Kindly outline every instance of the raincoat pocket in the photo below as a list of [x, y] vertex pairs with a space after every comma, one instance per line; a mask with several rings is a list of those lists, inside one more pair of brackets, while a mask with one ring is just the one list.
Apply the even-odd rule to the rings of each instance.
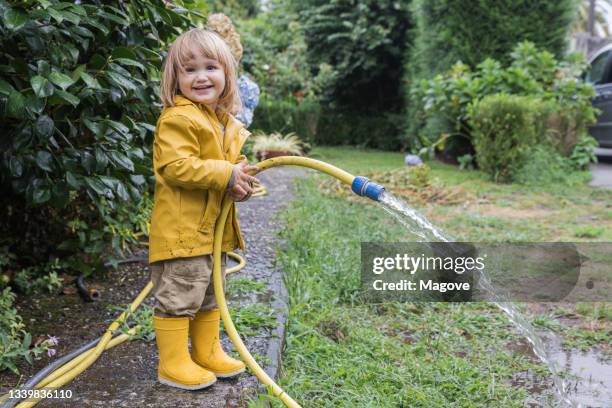
[[203, 233], [208, 233], [212, 234], [218, 216], [220, 211], [220, 205], [217, 201], [216, 195], [214, 191], [205, 191], [204, 205], [198, 230]]

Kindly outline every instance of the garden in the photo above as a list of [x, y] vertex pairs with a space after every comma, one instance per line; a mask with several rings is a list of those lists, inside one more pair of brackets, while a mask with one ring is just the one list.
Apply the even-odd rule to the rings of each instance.
[[[513, 1], [269, 0], [120, 0], [114, 1], [0, 0], [0, 83], [2, 218], [0, 231], [0, 385], [3, 393], [27, 381], [27, 377], [81, 343], [62, 344], [64, 331], [77, 332], [84, 343], [104, 332], [90, 317], [118, 315], [134, 295], [147, 273], [137, 266], [117, 268], [124, 258], [145, 257], [154, 195], [152, 147], [157, 119], [162, 109], [159, 86], [169, 43], [192, 27], [205, 27], [208, 14], [222, 12], [231, 18], [244, 48], [237, 72], [258, 84], [259, 98], [243, 151], [252, 163], [281, 155], [307, 156], [377, 182], [459, 243], [608, 243], [612, 241], [612, 190], [588, 186], [598, 142], [588, 134], [599, 113], [591, 104], [595, 88], [582, 77], [588, 67], [584, 54], [569, 52], [569, 37], [583, 22], [583, 5], [570, 0], [532, 2]], [[271, 171], [263, 183], [274, 201], [272, 183], [291, 192], [278, 207], [248, 201], [249, 220], [271, 216], [286, 227], [275, 229], [256, 223], [248, 235], [270, 230], [274, 261], [269, 267], [280, 272], [286, 292], [269, 295], [284, 298], [285, 312], [266, 304], [229, 306], [246, 338], [273, 329], [278, 313], [286, 314], [277, 383], [302, 406], [357, 407], [431, 407], [608, 406], [612, 401], [612, 304], [607, 299], [514, 303], [532, 334], [493, 302], [370, 302], [364, 299], [360, 278], [361, 242], [413, 242], [423, 240], [378, 206], [354, 195], [340, 181], [307, 171], [288, 178]], [[141, 326], [129, 335], [140, 351], [155, 360], [151, 302], [132, 318]], [[248, 379], [231, 406], [283, 406], [280, 401]], [[245, 277], [231, 277], [228, 292], [260, 300], [268, 285]], [[102, 302], [81, 302], [83, 280], [104, 289]], [[542, 339], [547, 355], [540, 356], [530, 334]], [[163, 406], [162, 392], [154, 394], [153, 406]], [[114, 283], [130, 285], [111, 294]], [[599, 277], [609, 286], [609, 268]], [[246, 247], [260, 269], [263, 261]]]

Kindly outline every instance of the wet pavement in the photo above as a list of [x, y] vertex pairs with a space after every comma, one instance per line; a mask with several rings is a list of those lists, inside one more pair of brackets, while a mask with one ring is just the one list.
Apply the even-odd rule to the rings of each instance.
[[[573, 408], [608, 408], [612, 406], [612, 355], [597, 348], [592, 348], [588, 350], [569, 349], [563, 347], [561, 336], [549, 330], [542, 329], [536, 331], [546, 347], [546, 359], [556, 366], [562, 376], [565, 387], [565, 394], [573, 403]], [[524, 404], [525, 407], [541, 408], [568, 406], [559, 401], [559, 397], [555, 392], [554, 383], [549, 375], [542, 375], [531, 370], [524, 372], [517, 372], [510, 383], [514, 386], [525, 389], [529, 395]], [[508, 344], [508, 350], [515, 353], [519, 353], [535, 363], [541, 362], [534, 352], [531, 344], [524, 338], [520, 338]]]
[[551, 332], [541, 334], [546, 344], [549, 358], [557, 363], [563, 373], [567, 375], [568, 395], [583, 407], [599, 407], [604, 408], [612, 406], [612, 362], [610, 356], [596, 349], [585, 351], [564, 349], [558, 336]]
[[598, 162], [594, 164], [591, 164], [590, 168], [592, 175], [592, 179], [589, 184], [589, 186], [607, 188], [612, 189], [612, 149], [605, 149], [599, 148], [596, 152], [598, 156]]
[[[259, 384], [256, 378], [247, 372], [234, 379], [220, 380], [213, 386], [200, 391], [186, 391], [158, 384], [156, 374], [157, 352], [154, 342], [128, 341], [106, 352], [87, 370], [62, 388], [72, 391], [72, 398], [63, 400], [48, 399], [36, 405], [42, 407], [93, 407], [97, 406], [122, 407], [243, 407], [258, 390]], [[229, 299], [230, 312], [255, 303], [273, 309], [276, 317], [276, 327], [259, 329], [243, 337], [246, 346], [273, 379], [278, 375], [287, 314], [285, 290], [280, 272], [275, 266], [275, 247], [277, 243], [277, 233], [283, 226], [278, 213], [293, 197], [293, 179], [306, 173], [300, 169], [286, 167], [270, 170], [258, 176], [268, 190], [268, 194], [239, 204], [239, 217], [247, 248], [246, 257], [247, 265], [242, 271], [228, 276], [229, 280], [241, 277], [247, 277], [266, 284], [264, 292], [240, 294]], [[102, 335], [105, 329], [120, 313], [115, 310], [108, 310], [108, 305], [125, 305], [133, 300], [149, 280], [149, 267], [145, 264], [129, 264], [110, 271], [106, 279], [88, 280], [88, 285], [96, 287], [101, 292], [101, 301], [86, 304], [75, 294], [19, 299], [16, 306], [26, 325], [26, 329], [34, 335], [52, 335], [60, 338], [56, 358], [42, 357], [31, 366], [26, 363], [19, 365], [21, 377], [6, 371], [0, 374], [0, 390], [2, 394], [26, 381], [34, 374], [57, 358]], [[225, 350], [235, 350], [227, 337], [222, 335]], [[150, 297], [144, 303], [152, 306], [154, 300]]]

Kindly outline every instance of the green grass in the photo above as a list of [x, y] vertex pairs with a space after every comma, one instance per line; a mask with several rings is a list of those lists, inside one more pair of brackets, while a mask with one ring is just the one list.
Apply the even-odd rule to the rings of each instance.
[[309, 180], [299, 184], [298, 196], [287, 215], [287, 224], [293, 226], [282, 234], [289, 245], [279, 259], [285, 272], [290, 301], [290, 311], [286, 350], [283, 359], [284, 374], [281, 385], [300, 401], [308, 401], [308, 406], [335, 407], [342, 406], [369, 407], [393, 406], [434, 407], [452, 406], [509, 407], [521, 406], [526, 392], [510, 385], [514, 373], [529, 370], [545, 373], [544, 368], [509, 350], [507, 346], [516, 335], [514, 329], [496, 309], [487, 304], [459, 304], [411, 303], [366, 304], [361, 301], [359, 287], [359, 250], [361, 241], [390, 241], [407, 238], [404, 229], [391, 224], [385, 229], [371, 228], [387, 216], [379, 207], [354, 203], [318, 195], [316, 181]]
[[277, 323], [275, 311], [269, 307], [259, 304], [253, 304], [248, 306], [242, 306], [236, 309], [233, 313], [233, 320], [237, 330], [240, 333], [247, 336], [260, 334], [265, 330], [275, 328]]
[[[517, 184], [497, 184], [490, 181], [484, 173], [476, 170], [459, 170], [456, 166], [435, 162], [427, 162], [431, 169], [431, 177], [436, 184], [449, 188], [454, 187], [463, 189], [468, 195], [465, 201], [455, 205], [417, 204], [422, 212], [433, 222], [456, 239], [468, 241], [522, 241], [526, 242], [583, 241], [611, 242], [612, 237], [612, 190], [591, 188], [586, 183], [589, 177], [587, 172], [579, 172], [567, 175], [567, 184], [551, 184], [536, 186], [528, 186]], [[402, 153], [374, 151], [343, 147], [318, 147], [312, 150], [312, 156], [335, 165], [357, 175], [373, 171], [383, 172], [404, 167]]]
[[[392, 242], [413, 239], [404, 229], [389, 221], [388, 215], [370, 201], [351, 202], [320, 191], [318, 176], [298, 182], [297, 197], [286, 212], [287, 229], [281, 234], [286, 243], [279, 256], [289, 294], [290, 310], [281, 386], [301, 403], [315, 407], [520, 407], [527, 396], [525, 386], [513, 385], [513, 377], [529, 370], [540, 378], [549, 376], [547, 368], [511, 347], [522, 337], [501, 312], [490, 304], [400, 303], [369, 304], [362, 301], [359, 287], [360, 241]], [[602, 210], [602, 203], [612, 202], [612, 193], [591, 189], [581, 184], [584, 175], [577, 175], [575, 187], [547, 186], [541, 188], [493, 184], [479, 171], [461, 171], [455, 167], [432, 162], [432, 174], [444, 187], [459, 186], [471, 193], [471, 200], [481, 201], [478, 206], [468, 203], [445, 206], [424, 203], [419, 209], [444, 230], [459, 239], [478, 241], [555, 241], [568, 237], [575, 240], [574, 233], [579, 224], [589, 224], [593, 215], [600, 218], [593, 223], [610, 222], [610, 209]], [[312, 157], [328, 162], [355, 174], [403, 168], [403, 154], [344, 148], [314, 148]], [[559, 329], [560, 323], [551, 316], [535, 316], [538, 326]], [[583, 306], [582, 312], [606, 316], [607, 309], [592, 311]], [[593, 344], [609, 338], [609, 334], [595, 333]], [[598, 237], [601, 241], [612, 238], [607, 230]], [[282, 406], [277, 400], [271, 399], [272, 406]], [[562, 332], [571, 334], [572, 330], [565, 328]], [[249, 406], [260, 406], [256, 400]]]
[[264, 282], [257, 281], [251, 278], [238, 276], [239, 277], [233, 277], [233, 276], [227, 279], [227, 289], [226, 289], [228, 296], [243, 295], [252, 292], [256, 293], [260, 293], [266, 288], [266, 283]]

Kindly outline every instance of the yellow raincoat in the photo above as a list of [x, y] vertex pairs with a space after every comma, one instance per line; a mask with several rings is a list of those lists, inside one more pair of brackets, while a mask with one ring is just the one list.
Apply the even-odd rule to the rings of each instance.
[[[174, 258], [212, 254], [214, 228], [234, 165], [245, 158], [240, 151], [249, 133], [240, 122], [230, 115], [223, 114], [218, 117], [213, 110], [202, 104], [197, 104], [178, 94], [175, 98], [175, 106], [163, 109], [157, 123], [153, 151], [153, 161], [156, 184], [149, 242], [149, 262], [154, 262]], [[244, 250], [244, 242], [241, 235], [234, 204], [228, 216], [223, 238], [222, 251], [226, 252], [239, 247]], [[225, 137], [222, 132], [219, 121], [225, 125]]]

